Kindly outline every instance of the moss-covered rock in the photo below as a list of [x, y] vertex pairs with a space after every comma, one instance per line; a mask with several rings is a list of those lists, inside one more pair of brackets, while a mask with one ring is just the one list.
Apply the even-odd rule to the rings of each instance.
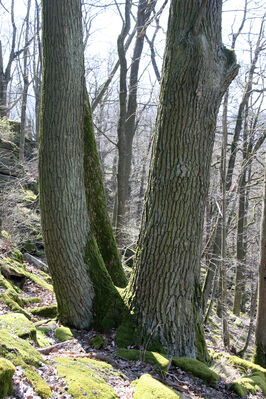
[[266, 369], [257, 364], [254, 363], [250, 361], [245, 360], [236, 356], [232, 356], [228, 354], [224, 353], [215, 355], [219, 357], [220, 356], [226, 358], [226, 361], [235, 368], [245, 373], [247, 373], [249, 370], [254, 373], [254, 372], [258, 372], [262, 373], [266, 378]]
[[4, 358], [0, 358], [0, 398], [5, 398], [7, 395], [12, 394], [13, 390], [12, 378], [15, 371], [15, 367], [14, 366], [11, 362]]
[[109, 399], [114, 399], [118, 397], [115, 392], [106, 382], [108, 376], [115, 374], [111, 366], [106, 363], [92, 360], [92, 359], [61, 357], [54, 359], [59, 377], [65, 379], [68, 385], [68, 393], [72, 395], [74, 399], [82, 399], [85, 397], [90, 399], [94, 398]]
[[150, 398], [159, 399], [173, 399], [182, 398], [182, 396], [175, 392], [171, 389], [155, 379], [148, 374], [144, 374], [137, 380], [132, 383], [135, 388], [133, 396], [133, 399], [152, 399]]
[[24, 269], [20, 263], [13, 259], [9, 258], [3, 258], [2, 261], [2, 266], [5, 267], [9, 267], [7, 268], [15, 273], [18, 273], [25, 276], [25, 277], [29, 279], [43, 288], [48, 290], [53, 292], [53, 288], [51, 284], [47, 283], [43, 277], [42, 273], [41, 277], [36, 275], [36, 274], [28, 272]]
[[132, 350], [123, 349], [119, 349], [116, 353], [117, 355], [127, 359], [130, 360], [141, 360], [153, 365], [163, 371], [167, 371], [169, 366], [169, 359], [165, 356], [161, 354], [156, 352], [146, 351], [141, 351], [132, 349]]
[[104, 339], [101, 335], [96, 335], [93, 339], [89, 340], [91, 341], [89, 342], [92, 347], [92, 348], [97, 350], [105, 346], [106, 344], [105, 340]]
[[219, 376], [212, 370], [203, 363], [196, 359], [187, 358], [183, 357], [173, 357], [172, 359], [172, 363], [176, 366], [185, 371], [190, 372], [196, 377], [200, 378], [201, 379], [207, 384], [213, 384], [219, 381]]
[[232, 383], [230, 387], [232, 391], [236, 392], [241, 397], [245, 396], [249, 394], [257, 394], [260, 389], [266, 397], [266, 378], [264, 374], [260, 372], [256, 372], [251, 375], [242, 377], [242, 378], [236, 380]]
[[43, 398], [49, 398], [53, 396], [52, 392], [49, 386], [45, 380], [30, 366], [25, 365], [23, 374], [25, 376], [31, 381], [34, 390], [35, 390], [37, 394]]
[[69, 340], [73, 338], [73, 334], [69, 327], [57, 327], [55, 331], [55, 335], [58, 340], [62, 342]]
[[22, 314], [16, 313], [8, 313], [8, 314], [0, 316], [0, 328], [4, 328], [9, 330], [12, 334], [14, 334], [21, 338], [30, 338], [34, 340], [36, 343], [36, 329], [33, 323], [29, 320]]
[[15, 260], [20, 263], [24, 262], [23, 261], [23, 254], [18, 249], [14, 249], [10, 255], [9, 254], [10, 258], [11, 258]]
[[51, 306], [36, 307], [38, 308], [29, 309], [29, 313], [30, 312], [34, 315], [38, 316], [51, 318], [56, 317], [57, 313], [57, 305], [49, 305]]
[[47, 335], [47, 332], [42, 327], [38, 327], [36, 328], [37, 332], [37, 340], [38, 346], [42, 348], [46, 347], [50, 345], [49, 341], [46, 339]]
[[37, 367], [41, 365], [43, 361], [41, 354], [27, 341], [18, 337], [13, 334], [6, 328], [2, 328], [0, 331], [0, 356], [5, 358], [11, 361], [15, 366], [20, 365], [26, 363]]

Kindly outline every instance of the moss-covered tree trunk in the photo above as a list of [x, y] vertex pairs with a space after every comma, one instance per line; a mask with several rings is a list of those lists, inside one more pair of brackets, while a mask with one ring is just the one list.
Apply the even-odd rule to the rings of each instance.
[[52, 275], [54, 288], [57, 300], [59, 317], [62, 322], [80, 328], [87, 328], [93, 323], [99, 327], [110, 327], [113, 322], [113, 313], [120, 299], [107, 271], [92, 233], [88, 215], [84, 179], [84, 101], [85, 95], [81, 11], [81, 4], [79, 0], [43, 0], [43, 85], [39, 167], [40, 183], [40, 204], [43, 236], [48, 264]]
[[85, 102], [84, 137], [84, 174], [88, 211], [92, 229], [94, 235], [107, 269], [111, 277], [113, 282], [116, 286], [123, 287], [127, 286], [127, 280], [125, 276], [113, 233], [107, 209], [106, 199], [103, 182], [99, 156], [95, 138], [91, 111], [88, 99], [86, 99]]
[[205, 207], [208, 191], [210, 167], [217, 115], [222, 96], [238, 70], [233, 52], [225, 49], [221, 42], [221, 22], [222, 0], [199, 1], [172, 0], [171, 4], [158, 113], [152, 160], [136, 259], [136, 269], [130, 284], [130, 303], [144, 334], [156, 336], [171, 353], [180, 356], [194, 357], [200, 353], [202, 359], [205, 354], [204, 340], [199, 323], [200, 301], [199, 280], [201, 248]]
[[264, 188], [264, 200], [262, 218], [261, 229], [260, 252], [259, 278], [258, 301], [257, 320], [256, 324], [255, 343], [255, 354], [254, 358], [255, 362], [265, 368], [266, 368], [266, 308], [266, 167], [265, 165]]

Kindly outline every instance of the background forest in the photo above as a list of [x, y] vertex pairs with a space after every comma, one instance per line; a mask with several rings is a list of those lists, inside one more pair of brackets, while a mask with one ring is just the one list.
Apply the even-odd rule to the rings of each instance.
[[[208, 348], [224, 350], [250, 361], [254, 352], [258, 294], [258, 282], [261, 247], [260, 236], [264, 200], [265, 138], [265, 10], [264, 1], [246, 0], [237, 1], [223, 1], [222, 25], [224, 45], [235, 51], [240, 68], [238, 74], [224, 94], [218, 116], [210, 172], [210, 183], [205, 211], [203, 244], [201, 249], [200, 274], [202, 321]], [[154, 140], [169, 9], [168, 0], [119, 2], [115, 0], [85, 1], [82, 5], [83, 43], [86, 83], [107, 203], [108, 212], [126, 277], [130, 277], [135, 259]], [[41, 2], [37, 0], [18, 1], [2, 0], [0, 4], [0, 167], [0, 263], [4, 266], [4, 260], [19, 250], [25, 257], [33, 255], [32, 261], [46, 261], [40, 220], [38, 156], [43, 70]]]

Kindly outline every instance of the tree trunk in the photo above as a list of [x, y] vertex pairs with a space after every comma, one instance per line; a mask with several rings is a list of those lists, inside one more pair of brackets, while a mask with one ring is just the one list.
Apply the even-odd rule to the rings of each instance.
[[260, 252], [259, 278], [258, 301], [257, 320], [256, 324], [255, 343], [255, 352], [254, 361], [258, 364], [265, 368], [266, 368], [266, 308], [266, 168], [265, 166], [264, 187], [264, 200], [262, 218], [261, 229]]
[[88, 211], [91, 224], [92, 232], [95, 238], [106, 267], [115, 285], [121, 287], [125, 287], [127, 282], [117, 248], [111, 225], [109, 218], [103, 182], [99, 156], [95, 139], [91, 111], [87, 98], [87, 103], [84, 124], [85, 139], [84, 154], [84, 173]]
[[31, 0], [28, 0], [27, 7], [27, 11], [25, 21], [26, 26], [25, 31], [25, 48], [23, 54], [23, 70], [22, 74], [23, 84], [22, 98], [21, 115], [21, 129], [20, 134], [19, 157], [19, 161], [23, 163], [24, 161], [25, 134], [26, 132], [26, 115], [27, 101], [29, 85], [30, 85], [28, 74], [28, 59], [29, 51], [27, 45], [29, 38], [29, 17], [31, 5]]
[[43, 0], [43, 88], [39, 167], [40, 185], [40, 203], [43, 234], [48, 265], [52, 275], [58, 306], [59, 319], [64, 323], [80, 328], [88, 328], [93, 322], [97, 328], [110, 328], [114, 322], [115, 307], [119, 301], [119, 296], [104, 265], [91, 229], [88, 216], [84, 180], [84, 111], [85, 96], [81, 9], [80, 0], [68, 0], [67, 7], [64, 0]]
[[235, 61], [234, 53], [224, 48], [221, 42], [221, 16], [222, 0], [198, 1], [172, 0], [171, 4], [163, 71], [159, 106], [150, 175], [138, 246], [135, 271], [130, 285], [131, 295], [129, 302], [135, 313], [144, 335], [154, 334], [173, 355], [206, 358], [206, 348], [197, 315], [200, 311], [199, 274], [204, 215], [209, 183], [209, 174], [215, 131], [216, 119], [222, 96], [239, 69]]

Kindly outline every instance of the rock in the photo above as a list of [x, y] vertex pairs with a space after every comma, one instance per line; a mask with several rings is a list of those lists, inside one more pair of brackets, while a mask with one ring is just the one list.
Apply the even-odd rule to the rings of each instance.
[[0, 398], [5, 398], [7, 395], [12, 394], [13, 390], [12, 378], [15, 371], [15, 368], [13, 364], [9, 361], [4, 358], [0, 358]]
[[171, 389], [152, 377], [148, 374], [143, 374], [138, 380], [134, 381], [131, 385], [135, 386], [134, 394], [133, 395], [133, 399], [142, 399], [146, 398], [163, 399], [182, 399], [182, 396], [175, 392]]
[[0, 328], [9, 330], [11, 333], [16, 335], [21, 338], [30, 338], [37, 342], [36, 337], [36, 329], [33, 323], [29, 320], [22, 314], [18, 313], [8, 313], [8, 314], [0, 316]]
[[63, 342], [69, 340], [73, 338], [73, 335], [71, 331], [68, 327], [58, 327], [55, 332], [55, 335], [57, 339], [61, 342]]

